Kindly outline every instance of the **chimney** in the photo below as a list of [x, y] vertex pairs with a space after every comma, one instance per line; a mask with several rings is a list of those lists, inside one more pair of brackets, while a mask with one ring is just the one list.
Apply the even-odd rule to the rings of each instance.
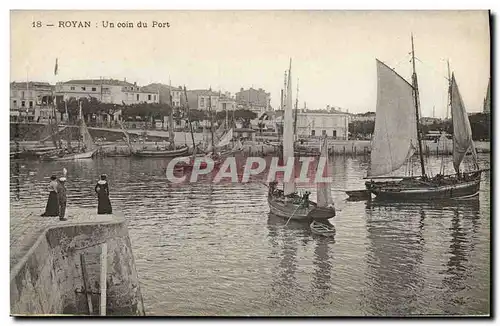
[[137, 86], [137, 82], [134, 82], [134, 86]]

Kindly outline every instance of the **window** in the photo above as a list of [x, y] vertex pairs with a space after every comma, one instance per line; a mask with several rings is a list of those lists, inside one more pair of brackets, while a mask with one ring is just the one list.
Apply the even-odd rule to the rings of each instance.
[[21, 103], [21, 107], [25, 107], [25, 101], [22, 101]]
[[22, 93], [21, 97], [24, 98], [25, 97], [25, 93], [23, 90], [22, 92], [21, 95]]
[[92, 91], [96, 91], [96, 88], [94, 87], [93, 86]]
[[322, 136], [326, 136], [327, 135], [326, 130], [322, 130]]
[[333, 137], [336, 138], [337, 136], [337, 130], [333, 130]]
[[149, 93], [148, 98], [148, 100], [151, 101], [151, 95]]
[[201, 97], [200, 100], [200, 107], [204, 107], [205, 105], [205, 98]]
[[222, 103], [222, 108], [225, 112], [226, 108], [226, 103]]
[[137, 101], [139, 101], [139, 94], [137, 94], [136, 97]]
[[312, 130], [311, 132], [311, 136], [315, 136], [315, 130]]
[[32, 108], [33, 108], [33, 101], [29, 101], [29, 107]]
[[76, 87], [72, 86], [71, 85], [70, 90], [75, 90], [75, 88]]
[[154, 95], [154, 101], [156, 101], [156, 95]]
[[15, 100], [13, 100], [13, 105], [16, 106], [17, 106], [17, 101]]

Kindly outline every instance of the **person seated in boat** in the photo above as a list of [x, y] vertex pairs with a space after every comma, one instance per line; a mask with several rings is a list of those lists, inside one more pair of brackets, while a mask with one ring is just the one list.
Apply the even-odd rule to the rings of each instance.
[[81, 151], [82, 153], [86, 152], [87, 149], [86, 145], [83, 145]]
[[278, 182], [273, 181], [269, 183], [269, 188], [268, 195], [270, 196], [274, 196], [275, 194], [277, 183]]

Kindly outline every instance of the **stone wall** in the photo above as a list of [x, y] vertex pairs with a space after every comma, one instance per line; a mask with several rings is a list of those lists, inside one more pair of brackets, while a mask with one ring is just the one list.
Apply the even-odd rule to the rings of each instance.
[[68, 224], [61, 226], [49, 228], [43, 233], [19, 263], [15, 266], [11, 272], [10, 292], [11, 296], [11, 314], [16, 315], [51, 314], [89, 314], [87, 296], [83, 293], [84, 289], [81, 260], [83, 254], [85, 262], [87, 291], [91, 293], [93, 314], [99, 314], [100, 290], [100, 263], [101, 245], [107, 242], [107, 292], [107, 302], [106, 307], [107, 315], [144, 315], [144, 309], [127, 226], [124, 220], [115, 222]]

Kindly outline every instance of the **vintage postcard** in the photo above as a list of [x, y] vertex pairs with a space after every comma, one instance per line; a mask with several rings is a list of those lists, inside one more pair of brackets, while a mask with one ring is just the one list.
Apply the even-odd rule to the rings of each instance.
[[13, 316], [63, 315], [140, 316], [482, 316], [491, 316], [491, 178], [491, 120], [490, 11], [271, 11], [86, 11], [14, 10], [10, 12], [10, 311]]

